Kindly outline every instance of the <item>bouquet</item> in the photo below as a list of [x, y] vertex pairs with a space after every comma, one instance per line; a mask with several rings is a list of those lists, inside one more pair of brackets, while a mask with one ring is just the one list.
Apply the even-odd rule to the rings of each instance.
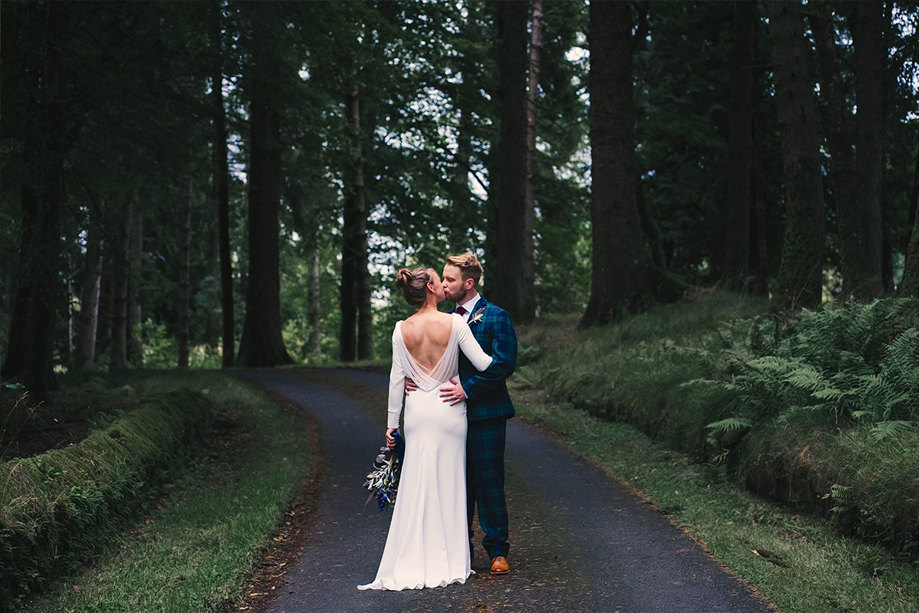
[[373, 463], [373, 471], [366, 476], [364, 487], [372, 492], [366, 502], [376, 497], [378, 509], [382, 512], [386, 511], [389, 504], [394, 504], [398, 488], [400, 473], [400, 464], [398, 454], [395, 449], [390, 449], [382, 446]]

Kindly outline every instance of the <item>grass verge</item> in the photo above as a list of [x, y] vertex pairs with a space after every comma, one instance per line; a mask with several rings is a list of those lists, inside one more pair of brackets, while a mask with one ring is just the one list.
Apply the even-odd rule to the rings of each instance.
[[167, 394], [150, 394], [141, 399], [135, 408], [106, 428], [96, 429], [78, 444], [50, 451], [33, 457], [12, 459], [0, 465], [0, 600], [21, 603], [48, 578], [59, 572], [72, 572], [90, 558], [103, 540], [127, 519], [142, 509], [158, 486], [185, 467], [187, 459], [194, 456], [212, 423], [213, 407], [204, 395], [186, 390]]
[[262, 551], [274, 538], [316, 452], [308, 446], [304, 423], [261, 394], [232, 377], [212, 372], [142, 374], [134, 383], [139, 389], [188, 387], [204, 391], [217, 404], [216, 434], [208, 441], [197, 463], [178, 480], [169, 484], [156, 506], [98, 555], [96, 564], [80, 573], [60, 578], [25, 610], [37, 612], [156, 611], [189, 611], [216, 610], [242, 599], [245, 580], [260, 561]]
[[658, 507], [722, 563], [785, 612], [848, 611], [914, 613], [919, 609], [919, 579], [914, 567], [894, 560], [883, 548], [835, 535], [824, 520], [784, 510], [727, 484], [713, 482], [704, 466], [692, 464], [687, 456], [657, 444], [631, 426], [598, 419], [568, 404], [549, 401], [542, 391], [511, 386], [518, 417], [551, 432], [574, 451], [589, 458], [632, 487]]

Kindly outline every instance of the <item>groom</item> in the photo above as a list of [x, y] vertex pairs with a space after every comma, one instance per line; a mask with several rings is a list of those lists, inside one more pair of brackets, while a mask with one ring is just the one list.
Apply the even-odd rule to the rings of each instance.
[[486, 371], [478, 372], [461, 352], [459, 360], [459, 382], [441, 388], [440, 397], [451, 405], [466, 399], [468, 424], [467, 443], [467, 511], [471, 539], [474, 513], [477, 506], [479, 522], [485, 534], [483, 545], [491, 558], [491, 574], [506, 574], [510, 572], [507, 560], [509, 531], [504, 482], [504, 456], [507, 419], [513, 416], [515, 411], [506, 387], [506, 379], [514, 372], [517, 355], [517, 341], [512, 323], [506, 310], [490, 303], [478, 294], [477, 287], [482, 274], [482, 267], [474, 254], [467, 252], [448, 257], [443, 272], [443, 286], [446, 298], [456, 303], [456, 311], [466, 319], [474, 336], [484, 351], [493, 357], [493, 361]]

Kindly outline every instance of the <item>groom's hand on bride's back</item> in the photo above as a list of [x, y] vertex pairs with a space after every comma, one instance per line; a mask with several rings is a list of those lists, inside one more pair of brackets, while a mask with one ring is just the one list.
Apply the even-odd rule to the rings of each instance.
[[408, 393], [415, 391], [418, 389], [414, 381], [410, 378], [406, 377], [404, 383], [405, 392]]
[[451, 385], [448, 385], [440, 388], [439, 393], [441, 400], [452, 405], [456, 404], [466, 399], [466, 394], [458, 380], [454, 377], [449, 380]]

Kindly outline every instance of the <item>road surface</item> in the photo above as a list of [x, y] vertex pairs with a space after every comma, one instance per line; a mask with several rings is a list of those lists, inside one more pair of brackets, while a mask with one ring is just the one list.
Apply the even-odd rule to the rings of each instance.
[[569, 451], [549, 437], [513, 418], [508, 425], [506, 463], [511, 535], [510, 576], [490, 576], [485, 552], [478, 546], [472, 563], [476, 573], [465, 583], [442, 588], [396, 592], [358, 591], [356, 586], [373, 580], [385, 540], [390, 514], [380, 514], [373, 502], [365, 506], [367, 495], [361, 484], [383, 439], [387, 377], [372, 372], [344, 369], [309, 370], [306, 377], [303, 370], [251, 370], [240, 375], [285, 398], [314, 417], [318, 430], [321, 464], [305, 548], [291, 564], [268, 610], [279, 613], [328, 612], [457, 611], [557, 611], [642, 613], [646, 612], [769, 611], [773, 609], [703, 551], [700, 546], [600, 468]]

